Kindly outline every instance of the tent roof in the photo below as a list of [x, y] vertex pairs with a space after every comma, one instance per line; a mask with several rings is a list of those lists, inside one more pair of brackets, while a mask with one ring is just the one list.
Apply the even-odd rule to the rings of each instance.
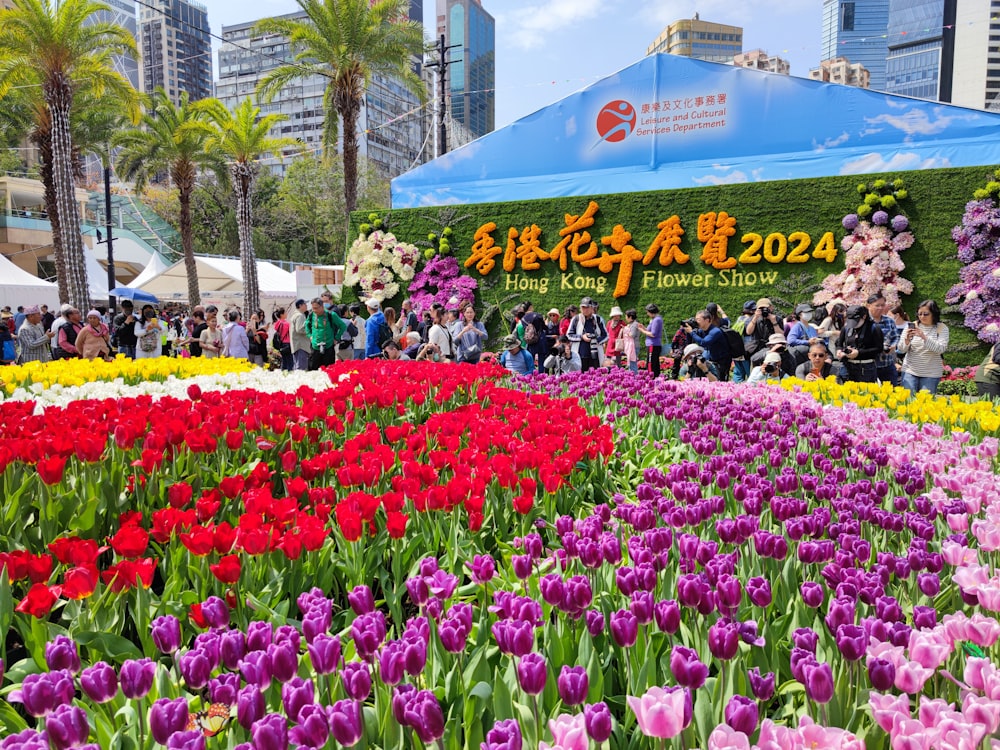
[[392, 180], [393, 208], [506, 201], [668, 189], [706, 185], [992, 164], [1000, 163], [1000, 114], [657, 53], [566, 98]]
[[[240, 260], [209, 256], [195, 256], [200, 288], [201, 292], [243, 292], [243, 280]], [[287, 297], [294, 297], [296, 292], [295, 276], [266, 261], [257, 261], [259, 289], [262, 296]], [[130, 285], [161, 297], [169, 295], [187, 292], [187, 278], [184, 261], [181, 260], [143, 283]]]
[[28, 306], [38, 304], [58, 305], [58, 290], [56, 284], [40, 279], [19, 267], [0, 253], [0, 306], [9, 304], [13, 310], [19, 305]]
[[158, 253], [154, 253], [149, 260], [145, 267], [136, 278], [131, 281], [127, 286], [134, 288], [139, 288], [146, 282], [159, 275], [169, 267], [163, 258]]

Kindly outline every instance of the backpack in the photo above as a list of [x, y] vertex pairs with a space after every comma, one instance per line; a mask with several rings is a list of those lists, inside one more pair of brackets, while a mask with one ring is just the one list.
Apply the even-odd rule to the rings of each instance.
[[160, 342], [160, 332], [154, 329], [145, 332], [138, 338], [138, 345], [140, 350], [147, 353], [155, 352]]
[[538, 329], [534, 324], [534, 321], [528, 322], [522, 321], [525, 343], [529, 346], [537, 344], [540, 340]]
[[388, 324], [384, 320], [380, 322], [379, 321], [377, 330], [376, 339], [378, 350], [381, 351], [384, 344], [392, 339], [392, 331]]
[[738, 331], [731, 329], [723, 329], [730, 351], [731, 357], [734, 361], [746, 357], [746, 351], [742, 335]]
[[2, 358], [4, 361], [13, 363], [16, 358], [16, 348], [14, 342], [11, 338], [7, 337], [2, 341]]

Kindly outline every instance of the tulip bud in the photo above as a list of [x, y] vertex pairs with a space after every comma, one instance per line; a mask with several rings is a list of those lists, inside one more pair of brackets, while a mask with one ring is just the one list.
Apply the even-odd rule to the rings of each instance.
[[766, 675], [762, 676], [758, 667], [754, 667], [748, 671], [748, 677], [751, 690], [756, 698], [763, 702], [767, 702], [773, 697], [775, 690], [776, 677], [774, 672], [770, 672]]
[[120, 671], [120, 684], [125, 697], [131, 699], [140, 699], [146, 696], [151, 688], [156, 671], [156, 665], [149, 657], [141, 660], [129, 660], [124, 662]]
[[570, 706], [582, 704], [586, 699], [589, 686], [589, 679], [585, 667], [580, 666], [572, 667], [567, 665], [562, 668], [557, 681], [558, 693], [564, 704]]
[[182, 698], [172, 699], [162, 698], [155, 701], [149, 711], [149, 723], [151, 735], [157, 744], [165, 745], [171, 735], [184, 730], [188, 720], [189, 711], [187, 702]]
[[543, 691], [547, 676], [547, 666], [545, 658], [536, 652], [531, 652], [520, 658], [517, 665], [517, 674], [518, 684], [525, 693], [531, 695], [537, 695]]
[[80, 678], [81, 689], [88, 698], [96, 703], [104, 703], [110, 700], [118, 693], [118, 676], [114, 669], [107, 663], [100, 661], [82, 671]]
[[595, 704], [588, 704], [584, 709], [585, 726], [588, 735], [595, 743], [600, 744], [606, 742], [610, 737], [612, 730], [612, 718], [608, 706], [603, 701]]
[[725, 722], [733, 729], [749, 736], [756, 730], [759, 717], [757, 705], [752, 699], [737, 694], [732, 697], [724, 709]]

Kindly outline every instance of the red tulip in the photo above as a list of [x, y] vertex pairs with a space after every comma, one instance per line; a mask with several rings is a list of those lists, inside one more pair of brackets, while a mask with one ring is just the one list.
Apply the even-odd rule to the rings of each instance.
[[229, 449], [233, 451], [239, 450], [243, 443], [244, 437], [244, 432], [236, 430], [231, 430], [226, 433], [225, 438], [226, 444]]
[[53, 560], [51, 555], [45, 554], [35, 555], [28, 552], [25, 556], [25, 561], [27, 569], [27, 576], [32, 583], [44, 583], [48, 581], [51, 576], [53, 568]]
[[66, 461], [66, 456], [51, 456], [51, 457], [39, 460], [36, 465], [37, 472], [42, 480], [46, 485], [54, 485], [59, 483], [62, 479]]
[[41, 583], [35, 583], [29, 590], [27, 594], [16, 607], [17, 612], [25, 613], [37, 618], [42, 618], [48, 614], [58, 599], [59, 587], [51, 587]]
[[62, 585], [62, 594], [69, 599], [78, 600], [90, 596], [96, 588], [98, 577], [98, 572], [96, 566], [77, 566], [66, 571]]
[[193, 494], [193, 488], [186, 482], [177, 482], [168, 487], [168, 501], [172, 508], [181, 509], [191, 501]]
[[209, 566], [211, 573], [221, 582], [225, 584], [235, 584], [239, 579], [241, 571], [241, 562], [238, 555], [226, 555], [220, 559], [219, 563], [215, 564]]
[[108, 540], [115, 553], [122, 557], [135, 559], [143, 555], [148, 547], [149, 537], [148, 533], [139, 526], [127, 525], [120, 530]]
[[392, 539], [399, 539], [404, 536], [409, 516], [406, 514], [395, 511], [388, 511], [386, 514], [386, 528], [387, 532]]
[[238, 475], [237, 476], [227, 477], [223, 478], [219, 484], [219, 489], [226, 498], [232, 499], [239, 495], [243, 490], [245, 483], [245, 477]]
[[205, 556], [214, 550], [214, 536], [212, 531], [201, 525], [196, 525], [191, 528], [190, 532], [180, 533], [179, 538], [183, 545], [193, 554], [197, 556]]

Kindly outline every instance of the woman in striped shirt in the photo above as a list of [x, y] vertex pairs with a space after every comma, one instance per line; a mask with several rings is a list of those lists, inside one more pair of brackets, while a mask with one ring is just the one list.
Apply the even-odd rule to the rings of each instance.
[[935, 300], [926, 300], [917, 307], [918, 323], [908, 323], [896, 349], [900, 354], [905, 354], [902, 372], [902, 385], [914, 395], [920, 390], [926, 390], [934, 394], [943, 373], [943, 363], [942, 354], [946, 351], [949, 341], [949, 329], [940, 322], [940, 310]]

